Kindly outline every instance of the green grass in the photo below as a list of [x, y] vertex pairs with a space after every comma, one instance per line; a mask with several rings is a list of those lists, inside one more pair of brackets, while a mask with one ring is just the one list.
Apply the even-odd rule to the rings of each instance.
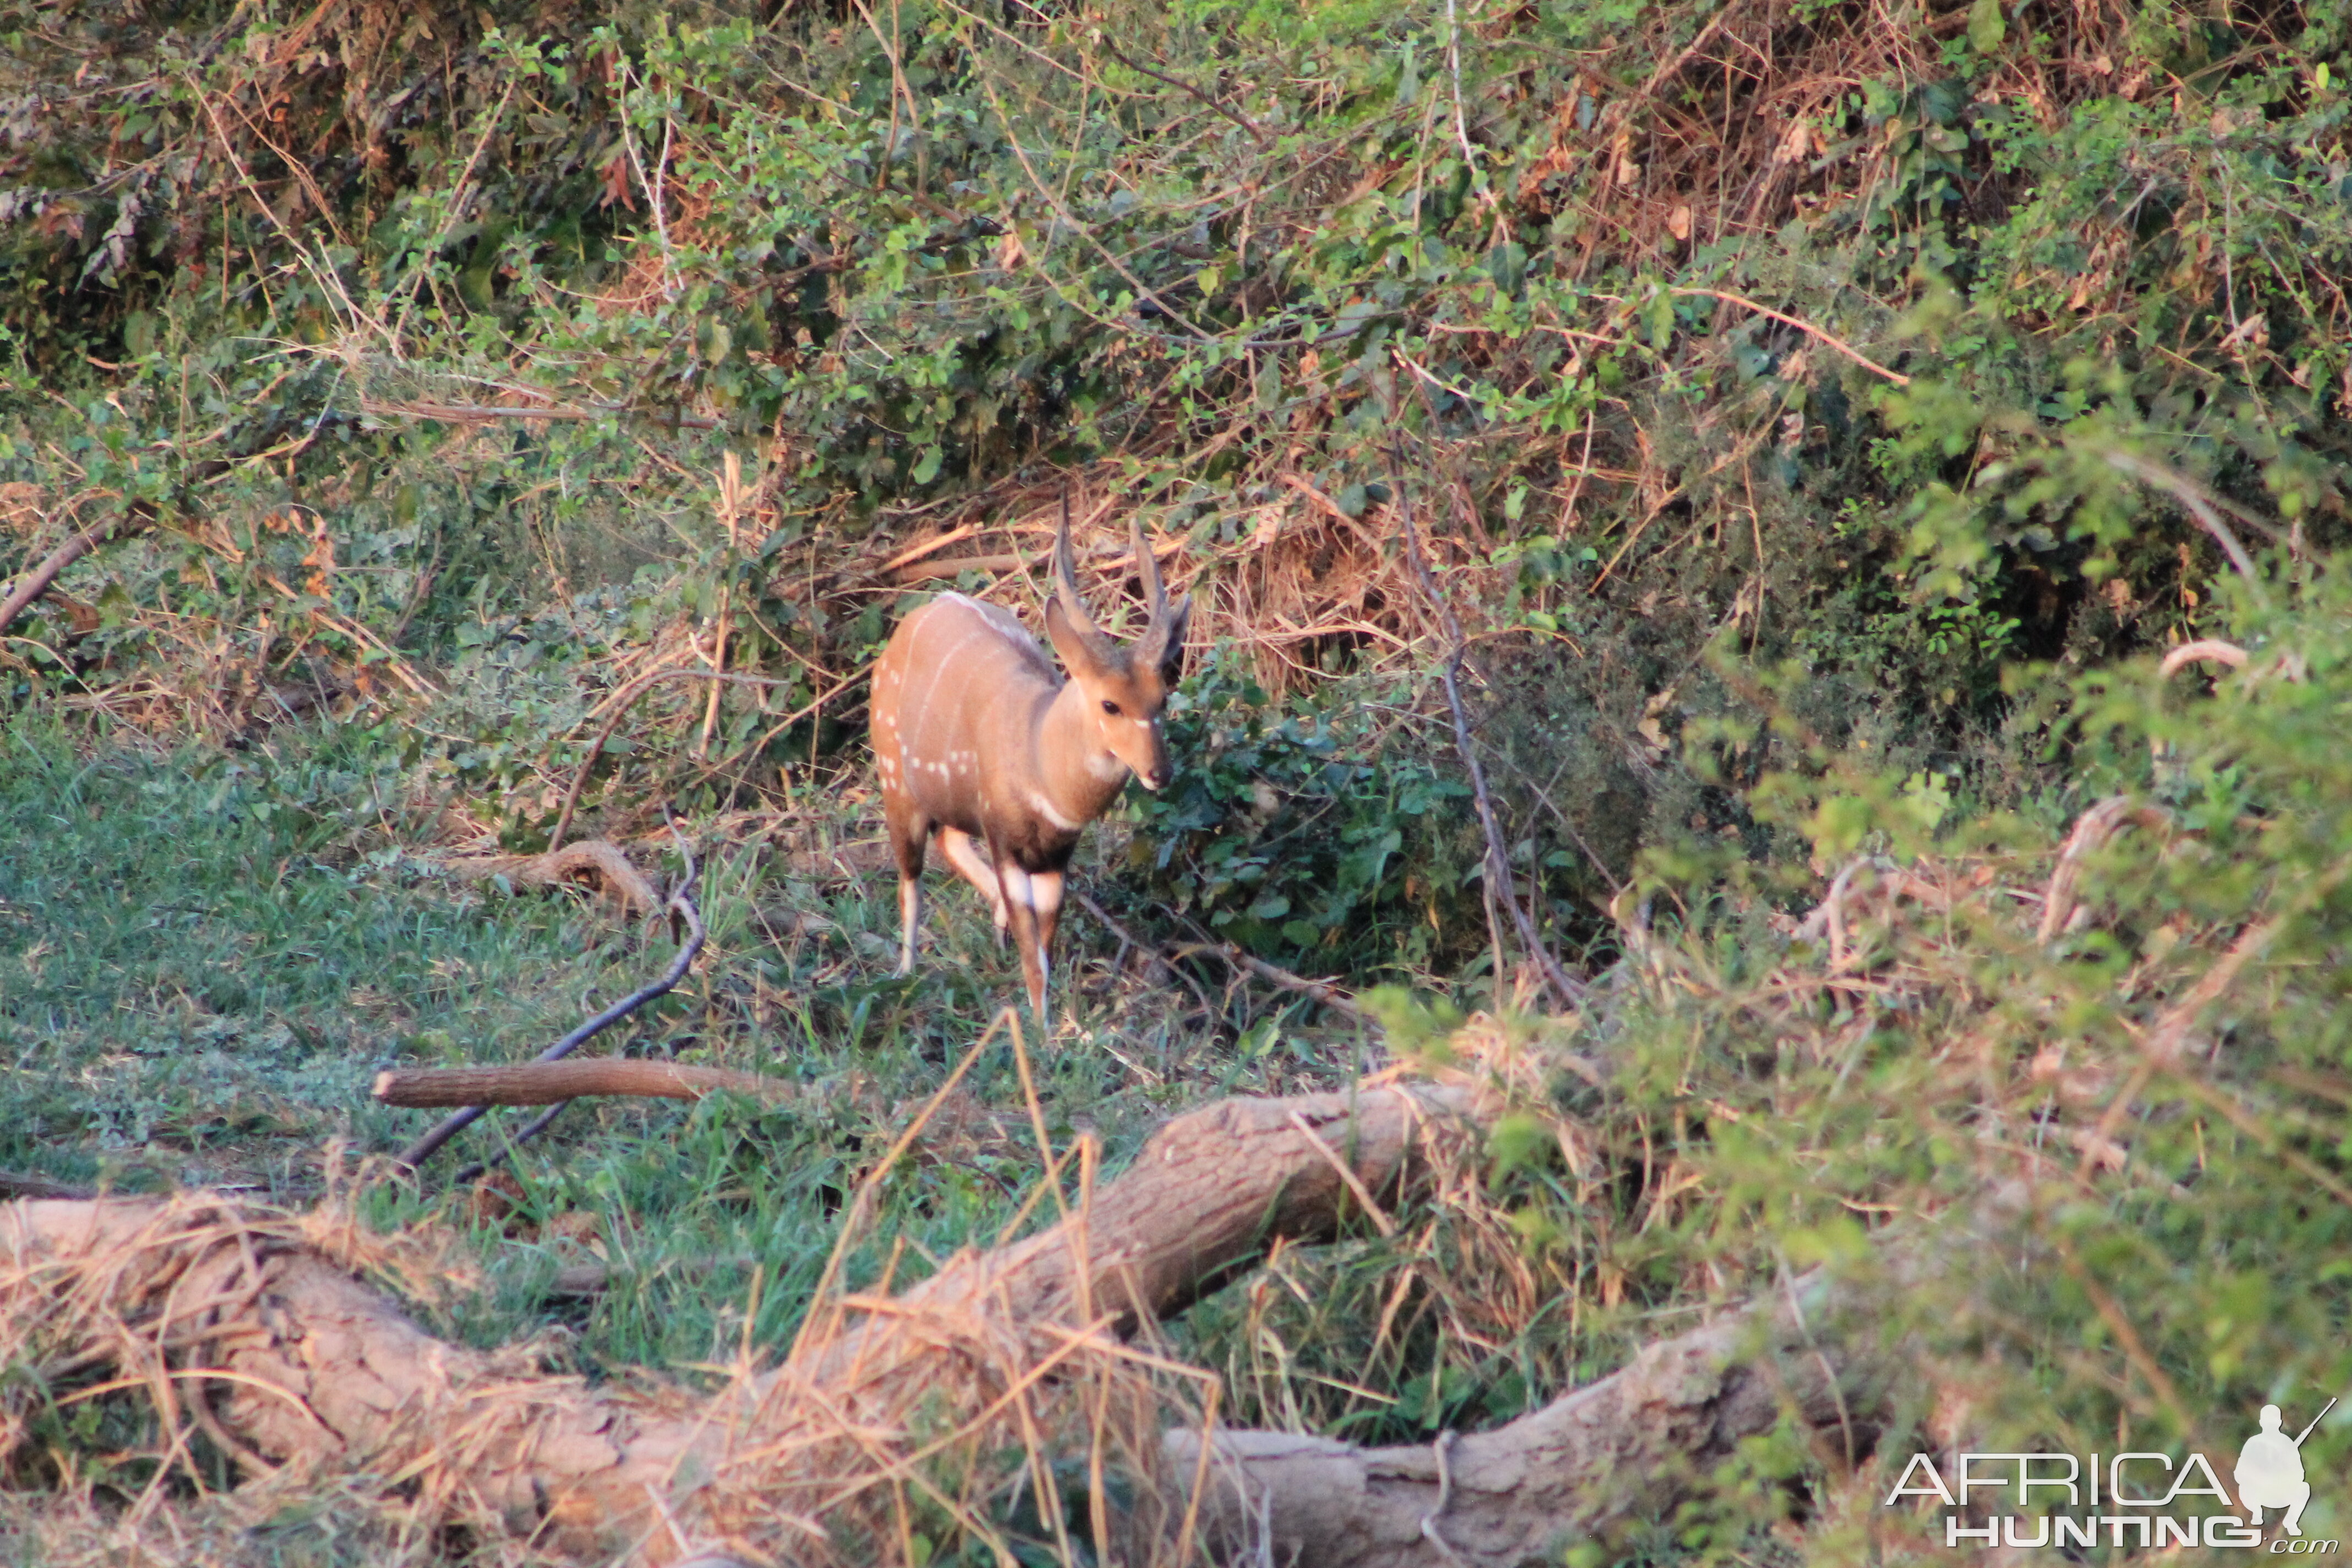
[[[446, 876], [416, 849], [432, 828], [420, 789], [354, 732], [282, 732], [264, 750], [77, 749], [63, 730], [28, 716], [0, 745], [0, 1166], [132, 1191], [190, 1184], [251, 1187], [288, 1203], [315, 1196], [331, 1140], [384, 1155], [430, 1124], [433, 1112], [383, 1110], [367, 1097], [373, 1075], [389, 1065], [520, 1061], [667, 963], [672, 943], [572, 895], [508, 892]], [[935, 875], [924, 962], [914, 978], [894, 979], [896, 892], [887, 875], [846, 880], [769, 839], [850, 841], [871, 833], [854, 786], [709, 848], [699, 898], [712, 932], [706, 956], [681, 987], [585, 1049], [664, 1055], [830, 1086], [820, 1101], [773, 1108], [727, 1096], [694, 1105], [613, 1100], [578, 1104], [515, 1160], [511, 1212], [479, 1215], [443, 1190], [457, 1166], [499, 1147], [526, 1112], [488, 1119], [429, 1163], [419, 1184], [383, 1182], [367, 1212], [385, 1225], [434, 1210], [478, 1226], [488, 1282], [440, 1326], [481, 1343], [513, 1339], [555, 1321], [572, 1326], [583, 1363], [677, 1365], [733, 1355], [755, 1269], [762, 1276], [754, 1342], [775, 1346], [791, 1334], [835, 1238], [836, 1211], [881, 1151], [1017, 992], [1017, 969], [970, 892]], [[1170, 1110], [1231, 1089], [1335, 1080], [1353, 1064], [1353, 1041], [1297, 1027], [1279, 1006], [1256, 1016], [1241, 996], [1215, 1029], [1179, 1016], [1181, 994], [1111, 968], [1117, 944], [1076, 913], [1065, 924], [1054, 1037], [1031, 1042], [1034, 1079], [1056, 1145], [1090, 1127], [1118, 1162]], [[879, 1271], [890, 1239], [905, 1238], [902, 1281], [966, 1242], [991, 1240], [1043, 1169], [1024, 1117], [1016, 1059], [1002, 1033], [973, 1063], [965, 1091], [981, 1115], [925, 1142], [889, 1181], [872, 1255], [854, 1259], [853, 1276]], [[612, 1266], [612, 1288], [586, 1300], [549, 1294], [558, 1267], [600, 1258]]]

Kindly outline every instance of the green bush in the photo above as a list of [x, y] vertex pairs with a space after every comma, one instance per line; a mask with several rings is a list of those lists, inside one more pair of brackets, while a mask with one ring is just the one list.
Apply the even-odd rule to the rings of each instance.
[[1179, 767], [1173, 782], [1156, 795], [1134, 791], [1138, 826], [1128, 859], [1148, 896], [1254, 952], [1315, 969], [1414, 975], [1458, 965], [1465, 906], [1475, 921], [1476, 891], [1464, 889], [1483, 852], [1464, 832], [1468, 789], [1440, 762], [1390, 738], [1361, 704], [1335, 702], [1286, 709], [1273, 703], [1234, 656], [1223, 656], [1189, 679], [1168, 710], [1167, 734]]

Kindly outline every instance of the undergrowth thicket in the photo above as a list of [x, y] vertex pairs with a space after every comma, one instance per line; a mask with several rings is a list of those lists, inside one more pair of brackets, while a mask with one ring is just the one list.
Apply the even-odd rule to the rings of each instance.
[[[1182, 539], [1210, 639], [1245, 643], [1258, 685], [1293, 703], [1356, 705], [1355, 679], [1407, 669], [1433, 621], [1400, 564], [1395, 508], [1416, 500], [1482, 641], [1471, 660], [1506, 729], [1539, 731], [1556, 761], [1497, 769], [1512, 837], [1558, 941], [1609, 941], [1599, 910], [1641, 846], [1738, 834], [1772, 854], [1738, 795], [1774, 754], [1751, 748], [1712, 780], [1676, 752], [1686, 726], [1759, 715], [1706, 657], [1801, 665], [1817, 726], [1970, 801], [2012, 803], [2039, 778], [2000, 675], [2021, 661], [2081, 663], [2179, 634], [2242, 543], [2319, 549], [2337, 529], [2345, 375], [2342, 17], [2326, 5], [2239, 13], [1984, 5], [1940, 14], [1829, 6], [1029, 10], [379, 5], [13, 8], [6, 212], [10, 520], [26, 555], [129, 510], [158, 525], [53, 595], [8, 648], [11, 686], [149, 723], [241, 735], [299, 711], [398, 712], [412, 762], [516, 846], [547, 830], [591, 706], [625, 674], [680, 660], [771, 674], [773, 689], [668, 682], [600, 758], [592, 804], [772, 798], [779, 766], [839, 767], [855, 757], [856, 671], [917, 585], [875, 561], [971, 525], [967, 586], [1003, 584], [1006, 529], [1068, 483]], [[1344, 922], [1251, 912], [1312, 894], [1155, 853], [1181, 894], [1271, 954], [1364, 966], [1396, 956]], [[1318, 779], [1301, 754], [1283, 796], [1376, 844], [1397, 792]], [[1437, 905], [1436, 967], [1456, 968], [1482, 942], [1472, 900]], [[1476, 864], [1407, 834], [1400, 874], [1456, 882]], [[1219, 831], [1286, 844], [1283, 812], [1244, 809], [1225, 791]], [[1366, 753], [1412, 770], [1422, 734], [1381, 726]], [[1539, 689], [1513, 691], [1505, 668], [1550, 659]]]
[[[709, 861], [713, 961], [626, 1044], [821, 1080], [830, 1110], [582, 1110], [470, 1216], [496, 1265], [465, 1331], [488, 1341], [558, 1315], [590, 1365], [722, 1358], [758, 1268], [757, 1333], [782, 1336], [873, 1134], [982, 1032], [1012, 973], [960, 894], [913, 981], [888, 977], [893, 900], [868, 862], [859, 673], [901, 611], [948, 585], [1022, 607], [1063, 494], [1105, 551], [1139, 513], [1201, 633], [1169, 724], [1179, 779], [1096, 832], [1082, 869], [1127, 933], [1082, 921], [1045, 1098], [1057, 1139], [1091, 1126], [1121, 1152], [1157, 1112], [1211, 1093], [1341, 1081], [1369, 1047], [1303, 1000], [1243, 986], [1203, 942], [1434, 999], [1385, 1003], [1390, 1044], [1515, 1063], [1527, 1113], [1398, 1233], [1287, 1252], [1192, 1315], [1181, 1348], [1223, 1372], [1232, 1417], [1396, 1442], [1507, 1419], [1715, 1306], [1820, 1266], [1896, 1268], [1927, 1393], [1879, 1447], [2226, 1448], [2264, 1399], [2314, 1408], [2343, 1384], [2345, 1148], [2345, 509], [2352, 208], [2341, 6], [1697, 4], [1106, 5], [191, 4], [0, 4], [0, 563], [15, 576], [81, 530], [105, 537], [0, 637], [0, 1044], [11, 1054], [0, 1157], [77, 1178], [302, 1187], [298, 1150], [332, 1134], [392, 1142], [361, 1089], [378, 1064], [520, 1057], [661, 961], [592, 912], [447, 884], [424, 858], [476, 840], [540, 847], [580, 775], [585, 822], [625, 837], [677, 807]], [[1707, 1504], [1590, 1560], [1875, 1560], [1923, 1542], [1870, 1460], [1785, 1436], [1754, 1448]], [[894, 1187], [884, 1224], [946, 1247], [1013, 1215], [1040, 1160], [978, 1118]], [[153, 1461], [95, 1400], [42, 1428], [79, 1486], [136, 1493]], [[1484, 844], [1438, 683], [1448, 610], [1511, 885], [1487, 888]], [[2160, 811], [2084, 858], [2073, 916], [2039, 931], [2067, 826], [2115, 796]], [[1569, 1009], [1495, 942], [1498, 891], [1598, 990]], [[591, 1306], [550, 1298], [554, 1261], [589, 1246], [630, 1265]], [[2154, 656], [2198, 635], [2235, 638], [2242, 669], [2158, 679]], [[1002, 1052], [974, 1079], [976, 1107], [1018, 1100]], [[1082, 573], [1115, 624], [1124, 587], [1108, 552]], [[337, 1561], [334, 1514], [288, 1551]], [[1444, 603], [1411, 570], [1408, 509]]]

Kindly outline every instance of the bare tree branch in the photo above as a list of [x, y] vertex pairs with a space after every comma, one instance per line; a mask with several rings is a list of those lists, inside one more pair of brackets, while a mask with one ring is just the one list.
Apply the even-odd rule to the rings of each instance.
[[[689, 859], [687, 878], [665, 907], [686, 924], [688, 936], [664, 973], [652, 983], [629, 994], [572, 1030], [535, 1058], [541, 1063], [559, 1060], [596, 1035], [675, 988], [684, 978], [704, 946], [708, 932], [691, 896], [695, 868]], [[397, 1155], [398, 1163], [413, 1171], [457, 1133], [479, 1119], [488, 1108], [476, 1104], [456, 1112]]]
[[1587, 988], [1568, 975], [1546, 946], [1531, 918], [1513, 896], [1513, 881], [1508, 859], [1482, 765], [1476, 754], [1460, 693], [1458, 678], [1466, 640], [1459, 620], [1433, 578], [1422, 550], [1403, 479], [1403, 457], [1401, 441], [1391, 446], [1393, 482], [1409, 561], [1422, 588], [1445, 625], [1451, 647], [1438, 671], [1452, 719], [1455, 747], [1468, 775], [1485, 841], [1487, 912], [1496, 949], [1496, 981], [1499, 995], [1504, 952], [1496, 904], [1507, 910], [1528, 956], [1564, 1005], [1574, 1007], [1583, 1002]]

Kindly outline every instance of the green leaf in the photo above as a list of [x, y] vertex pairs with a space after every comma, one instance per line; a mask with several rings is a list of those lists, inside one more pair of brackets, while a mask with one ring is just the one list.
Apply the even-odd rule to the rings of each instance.
[[1487, 270], [1498, 288], [1506, 293], [1516, 294], [1525, 286], [1529, 257], [1525, 247], [1514, 241], [1507, 241], [1491, 248], [1486, 258]]
[[1976, 0], [1970, 11], [1967, 35], [1971, 47], [1979, 53], [1990, 55], [2000, 47], [2006, 37], [2006, 21], [1999, 0]]
[[1654, 293], [1643, 310], [1644, 322], [1652, 347], [1663, 353], [1671, 343], [1676, 323], [1674, 297], [1662, 288]]
[[940, 470], [943, 459], [942, 448], [934, 443], [924, 447], [909, 477], [912, 481], [919, 484], [927, 483], [935, 479]]

